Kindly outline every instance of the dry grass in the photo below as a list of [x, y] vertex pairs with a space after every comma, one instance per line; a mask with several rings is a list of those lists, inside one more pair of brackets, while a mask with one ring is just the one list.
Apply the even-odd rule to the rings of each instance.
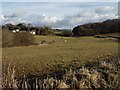
[[[48, 42], [50, 42], [54, 40], [54, 43], [45, 45], [39, 45], [27, 46], [19, 47], [7, 48], [3, 48], [3, 57], [2, 55], [3, 61], [3, 74], [4, 78], [3, 87], [16, 87], [16, 83], [19, 85], [21, 81], [23, 89], [24, 88], [32, 88], [29, 84], [29, 79], [25, 79], [29, 77], [31, 77], [30, 78], [47, 75], [54, 72], [64, 71], [66, 67], [67, 68], [73, 68], [68, 71], [68, 70], [64, 73], [61, 74], [62, 78], [47, 78], [46, 80], [45, 76], [43, 81], [40, 80], [35, 78], [35, 81], [33, 86], [34, 88], [38, 87], [45, 88], [53, 87], [55, 85], [56, 88], [94, 88], [105, 87], [103, 88], [109, 87], [111, 88], [119, 84], [118, 79], [119, 81], [119, 76], [120, 74], [118, 74], [117, 70], [120, 70], [115, 66], [119, 64], [113, 64], [115, 63], [109, 61], [110, 58], [113, 58], [118, 56], [118, 43], [116, 39], [110, 39], [112, 40], [98, 38], [90, 37], [83, 37], [77, 38], [69, 37], [47, 36], [36, 36], [36, 42], [39, 43], [44, 40]], [[24, 77], [23, 79], [18, 82], [16, 82], [16, 79], [21, 79], [19, 78]], [[77, 69], [75, 68], [80, 67], [83, 66], [82, 68]], [[112, 61], [116, 60], [116, 58], [112, 60]], [[99, 65], [96, 64], [99, 62]], [[120, 62], [119, 60], [116, 62]], [[78, 75], [79, 77], [75, 76]], [[66, 40], [66, 42], [63, 41]], [[114, 73], [117, 72], [117, 74]], [[109, 62], [106, 61], [108, 60]], [[105, 76], [108, 75], [107, 77]], [[107, 78], [109, 77], [110, 79]], [[72, 79], [72, 84], [71, 82]]]
[[11, 62], [12, 65], [14, 62], [17, 67], [16, 68], [16, 73], [17, 77], [20, 77], [24, 75], [42, 75], [48, 73], [53, 72], [57, 70], [61, 70], [68, 67], [77, 67], [83, 65], [84, 65], [85, 62], [90, 61], [103, 60], [110, 57], [118, 54], [118, 42], [117, 42], [113, 40], [109, 41], [110, 40], [103, 40], [98, 38], [90, 37], [71, 38], [65, 38], [66, 42], [61, 41], [61, 37], [51, 36], [41, 37], [42, 36], [38, 37], [37, 35], [37, 40], [38, 42], [44, 40], [48, 41], [51, 40], [57, 40], [52, 44], [40, 46], [31, 46], [21, 47], [7, 48], [3, 48], [3, 63], [6, 63], [5, 67], [4, 65], [5, 70], [10, 62]]
[[[60, 89], [64, 88], [66, 89], [68, 88], [77, 90], [78, 89], [88, 88], [90, 89], [101, 88], [105, 88], [120, 89], [120, 76], [119, 78], [120, 72], [120, 62], [119, 64], [120, 60], [119, 58], [113, 57], [113, 58], [105, 60], [106, 61], [90, 62], [85, 64], [85, 66], [83, 66], [77, 69], [73, 69], [71, 68], [65, 72], [66, 73], [62, 72], [61, 71], [62, 75], [60, 80], [57, 76], [51, 77], [52, 76], [45, 78], [37, 77], [36, 79], [35, 77], [31, 78], [27, 77], [27, 76], [20, 79], [16, 82], [16, 80], [14, 76], [15, 72], [14, 68], [10, 70], [10, 66], [9, 64], [8, 68], [9, 69], [6, 75], [3, 75], [8, 77], [6, 78], [4, 78], [3, 88], [13, 88], [30, 89], [43, 89], [41, 90], [48, 89]], [[89, 65], [92, 64], [93, 64], [94, 62], [94, 66]]]

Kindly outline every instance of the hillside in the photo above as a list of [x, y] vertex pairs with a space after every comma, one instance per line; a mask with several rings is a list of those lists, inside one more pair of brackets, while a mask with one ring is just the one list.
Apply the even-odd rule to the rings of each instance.
[[90, 36], [99, 34], [112, 33], [119, 32], [119, 27], [120, 29], [119, 24], [120, 26], [120, 20], [118, 19], [114, 19], [112, 20], [107, 20], [103, 22], [90, 23], [82, 25], [78, 25], [77, 27], [73, 28], [73, 32], [72, 30], [74, 36]]

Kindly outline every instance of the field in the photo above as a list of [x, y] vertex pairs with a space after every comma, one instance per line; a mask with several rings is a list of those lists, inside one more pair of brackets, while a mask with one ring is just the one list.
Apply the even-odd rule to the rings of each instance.
[[6, 68], [8, 65], [9, 62], [12, 66], [15, 65], [16, 72], [16, 76], [19, 77], [23, 76], [24, 75], [36, 75], [41, 76], [39, 75], [47, 74], [54, 71], [61, 70], [65, 68], [74, 67], [79, 67], [87, 62], [89, 62], [97, 60], [103, 60], [111, 57], [112, 56], [117, 56], [118, 54], [118, 43], [116, 39], [99, 38], [89, 37], [68, 37], [50, 36], [35, 36], [37, 44], [44, 40], [49, 41], [55, 41], [51, 44], [42, 44], [30, 46], [15, 47], [9, 48], [3, 48], [3, 56], [2, 54], [3, 62], [3, 67], [6, 72]]

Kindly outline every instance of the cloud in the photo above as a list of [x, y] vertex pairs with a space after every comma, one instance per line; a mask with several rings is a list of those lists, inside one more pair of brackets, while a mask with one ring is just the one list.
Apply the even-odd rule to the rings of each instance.
[[17, 24], [17, 23], [21, 22], [20, 18], [11, 18], [13, 19], [9, 18], [5, 18], [2, 23], [5, 24], [9, 23], [13, 24]]
[[17, 24], [21, 22], [28, 23], [30, 23], [37, 26], [41, 26], [45, 25], [49, 26], [53, 28], [72, 28], [78, 25], [92, 22], [98, 22], [103, 21], [109, 19], [113, 19], [118, 17], [117, 12], [117, 8], [112, 6], [106, 6], [102, 7], [100, 6], [97, 8], [92, 8], [88, 7], [83, 9], [79, 9], [79, 11], [75, 13], [71, 12], [71, 14], [69, 11], [69, 13], [62, 16], [56, 16], [57, 14], [53, 15], [38, 13], [36, 14], [30, 13], [28, 16], [25, 11], [25, 13], [21, 11], [22, 12], [15, 12], [11, 14], [7, 15], [0, 15], [0, 20], [2, 20], [4, 25], [5, 24], [8, 23]]
[[0, 25], [2, 25], [2, 21], [4, 20], [4, 16], [2, 15], [0, 15]]
[[108, 6], [104, 6], [106, 7], [102, 7], [95, 10], [96, 13], [101, 14], [109, 13], [113, 12], [117, 12], [117, 8]]
[[37, 14], [39, 15], [30, 15], [28, 19], [30, 20], [28, 21], [31, 21], [33, 25], [37, 25], [41, 26], [46, 25], [51, 26], [55, 26], [53, 25], [62, 19], [62, 18], [54, 16], [46, 16], [45, 14], [41, 15]]
[[[56, 26], [57, 28], [57, 26], [62, 27], [66, 28], [64, 27], [72, 28], [78, 25], [83, 24], [94, 22], [99, 22], [104, 21], [108, 19], [114, 19], [118, 17], [115, 13], [112, 12], [114, 11], [106, 13], [105, 11], [105, 13], [101, 12], [102, 13], [97, 13], [96, 10], [92, 11], [94, 10], [90, 10], [86, 9], [88, 10], [84, 10], [72, 15], [68, 15], [66, 16], [61, 20], [55, 24]], [[109, 10], [108, 8], [104, 10], [108, 11], [106, 10], [110, 11], [110, 9]]]
[[19, 11], [13, 12], [13, 13], [8, 15], [4, 15], [5, 18], [20, 18], [25, 16], [27, 12], [23, 10], [24, 11]]
[[[29, 2], [118, 2], [120, 0], [29, 0]], [[4, 2], [28, 2], [28, 0], [1, 0]]]
[[4, 20], [5, 19], [3, 15], [0, 15], [0, 20]]
[[83, 10], [83, 11], [78, 13], [78, 16], [81, 17], [90, 17], [94, 15], [94, 11], [92, 10]]
[[10, 18], [4, 18], [3, 16], [1, 17], [0, 18], [2, 18], [4, 24], [8, 23], [17, 24], [21, 22], [28, 23], [30, 23], [37, 26], [41, 26], [45, 25], [49, 26], [53, 28], [72, 28], [78, 25], [92, 22], [104, 21], [104, 20], [116, 18], [116, 16], [111, 14], [103, 14], [91, 13], [91, 14], [84, 12], [81, 13], [80, 11], [79, 13], [72, 15], [68, 15], [61, 18], [61, 17], [54, 16], [38, 15], [30, 15], [27, 19], [15, 18], [17, 17], [12, 18], [8, 17]]
[[22, 22], [27, 23], [32, 23], [27, 19], [23, 19], [19, 17], [15, 16], [8, 16], [0, 15], [0, 23], [1, 21], [3, 25], [9, 23], [13, 24], [14, 25], [20, 23], [24, 23]]

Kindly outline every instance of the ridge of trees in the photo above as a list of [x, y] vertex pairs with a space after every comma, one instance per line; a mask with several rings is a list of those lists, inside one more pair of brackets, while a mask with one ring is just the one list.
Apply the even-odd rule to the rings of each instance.
[[47, 26], [41, 26], [43, 27], [37, 26], [32, 26], [32, 24], [18, 23], [20, 24], [14, 25], [10, 23], [8, 23], [2, 26], [2, 28], [3, 32], [6, 28], [7, 29], [10, 31], [18, 29], [21, 31], [35, 31], [36, 33], [36, 35], [51, 35], [64, 36], [68, 37], [72, 35], [72, 33], [71, 29], [52, 29], [51, 27]]
[[77, 27], [74, 27], [72, 31], [74, 37], [75, 36], [91, 36], [99, 34], [103, 34], [110, 33], [120, 32], [119, 28], [120, 30], [120, 19], [114, 19], [112, 20], [107, 20], [103, 22], [90, 23], [82, 25], [78, 25]]
[[51, 27], [47, 26], [40, 27], [34, 26], [31, 25], [33, 24], [18, 23], [20, 24], [14, 25], [10, 23], [8, 23], [2, 26], [3, 31], [5, 29], [7, 29], [11, 31], [17, 29], [19, 29], [21, 31], [35, 31], [37, 35], [44, 35], [53, 34], [53, 31]]
[[[11, 23], [9, 23], [2, 26], [3, 31], [5, 29], [7, 29], [11, 31], [17, 29], [19, 29], [21, 31], [35, 31], [36, 33], [36, 35], [49, 35], [53, 34], [61, 36], [92, 36], [96, 35], [101, 34], [111, 33], [120, 32], [120, 19], [114, 19], [112, 20], [107, 20], [103, 22], [98, 22], [85, 24], [83, 25], [79, 25], [75, 27], [74, 27], [72, 31], [64, 29], [60, 30], [62, 29], [52, 29], [51, 27], [47, 26], [41, 26], [43, 27], [37, 26], [32, 26], [32, 24], [31, 24], [20, 23], [16, 25], [12, 25]], [[55, 33], [56, 32], [58, 33]]]

